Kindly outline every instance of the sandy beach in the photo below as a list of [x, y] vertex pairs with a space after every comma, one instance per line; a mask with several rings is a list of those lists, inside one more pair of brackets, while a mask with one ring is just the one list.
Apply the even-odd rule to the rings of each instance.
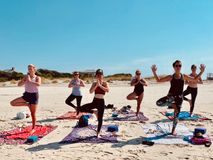
[[[69, 159], [73, 160], [77, 159], [81, 160], [96, 159], [109, 160], [114, 159], [118, 160], [123, 159], [127, 160], [129, 159], [160, 160], [158, 159], [167, 160], [181, 160], [185, 159], [198, 160], [213, 160], [213, 150], [212, 146], [209, 148], [203, 146], [187, 145], [166, 145], [156, 144], [150, 147], [141, 144], [142, 139], [145, 135], [142, 128], [143, 123], [135, 122], [115, 122], [105, 121], [104, 124], [119, 124], [119, 130], [118, 134], [125, 133], [125, 138], [120, 137], [118, 138], [119, 142], [117, 143], [91, 144], [87, 143], [63, 144], [59, 144], [60, 141], [70, 133], [77, 121], [63, 120], [56, 120], [55, 118], [73, 109], [64, 103], [65, 100], [71, 92], [71, 90], [67, 88], [67, 84], [56, 84], [54, 85], [44, 85], [40, 87], [40, 95], [39, 108], [37, 114], [38, 124], [49, 124], [58, 126], [58, 128], [37, 142], [31, 145], [0, 145], [0, 159], [14, 160], [45, 159], [53, 159], [62, 160]], [[11, 100], [22, 95], [24, 89], [21, 87], [1, 87], [0, 90], [0, 121], [0, 131], [10, 130], [17, 126], [30, 125], [32, 119], [14, 120], [17, 112], [27, 110], [27, 108], [21, 107], [11, 107], [9, 103]], [[167, 118], [159, 113], [161, 111], [165, 111], [167, 108], [160, 108], [156, 106], [155, 101], [161, 97], [167, 94], [169, 87], [169, 83], [157, 84], [152, 83], [147, 87], [145, 89], [145, 94], [142, 106], [142, 112], [150, 119], [145, 123], [156, 123]], [[115, 107], [120, 108], [125, 105], [131, 105], [135, 111], [136, 107], [136, 101], [130, 101], [126, 100], [126, 95], [134, 89], [126, 83], [120, 83], [116, 84], [110, 84], [110, 91], [106, 96], [106, 104], [114, 104]], [[199, 86], [199, 91], [194, 112], [201, 114], [209, 118], [213, 119], [213, 109], [212, 107], [213, 101], [212, 97], [213, 93], [213, 83], [205, 83]], [[193, 121], [182, 121], [192, 132], [195, 127], [203, 127], [207, 128], [207, 132], [212, 139], [213, 135], [213, 125], [212, 121], [195, 122]], [[92, 101], [93, 95], [88, 92], [90, 85], [87, 85], [82, 91], [84, 96], [83, 97], [82, 104], [84, 104]], [[189, 104], [184, 101], [182, 109], [188, 111], [189, 109]], [[106, 109], [104, 118], [111, 117], [111, 111]]]

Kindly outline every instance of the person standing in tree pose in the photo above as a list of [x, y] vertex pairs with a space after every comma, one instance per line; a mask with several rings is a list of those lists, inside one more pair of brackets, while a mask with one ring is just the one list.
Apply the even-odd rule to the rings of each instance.
[[[70, 82], [68, 86], [70, 88], [72, 88], [72, 92], [70, 96], [66, 99], [65, 103], [70, 106], [74, 108], [76, 111], [78, 106], [79, 108], [81, 105], [82, 95], [81, 91], [81, 87], [85, 87], [85, 85], [83, 81], [83, 79], [82, 81], [79, 77], [79, 72], [75, 71], [74, 73], [73, 71], [73, 76], [74, 76], [72, 80]], [[75, 98], [77, 102], [77, 106], [75, 106], [72, 102]]]
[[[190, 115], [192, 115], [194, 109], [195, 101], [197, 96], [198, 88], [198, 84], [203, 84], [202, 78], [200, 77], [198, 81], [194, 82], [196, 81], [186, 81], [186, 82], [188, 85], [187, 89], [183, 92], [184, 100], [189, 102], [190, 106]], [[191, 67], [191, 69], [192, 73], [188, 76], [194, 77], [198, 76], [197, 75], [196, 71], [197, 69], [196, 65], [193, 64]], [[185, 97], [186, 95], [190, 94], [191, 94], [191, 100]]]
[[141, 105], [144, 95], [144, 86], [147, 86], [147, 84], [146, 80], [141, 77], [141, 73], [140, 70], [136, 70], [135, 75], [132, 79], [131, 82], [131, 86], [134, 86], [134, 91], [127, 96], [127, 99], [130, 100], [136, 100], [137, 102], [137, 110], [136, 114], [138, 117], [138, 115], [140, 111]]
[[28, 65], [28, 73], [18, 84], [18, 86], [25, 86], [25, 91], [22, 97], [17, 98], [13, 100], [10, 102], [11, 106], [19, 107], [20, 106], [27, 106], [29, 109], [31, 113], [32, 121], [32, 130], [31, 132], [33, 133], [35, 128], [36, 122], [36, 112], [38, 105], [39, 94], [39, 90], [38, 89], [41, 84], [41, 79], [40, 77], [36, 75], [36, 68], [33, 64], [29, 64], [31, 65]]
[[174, 117], [172, 130], [171, 134], [175, 135], [175, 129], [178, 122], [178, 116], [180, 112], [182, 103], [183, 101], [183, 94], [184, 84], [184, 80], [187, 81], [197, 82], [198, 81], [205, 70], [205, 65], [201, 64], [200, 67], [200, 72], [197, 76], [193, 77], [191, 77], [187, 75], [181, 73], [181, 70], [182, 64], [180, 60], [176, 60], [173, 64], [174, 73], [173, 75], [169, 75], [162, 78], [159, 77], [156, 72], [157, 72], [157, 68], [154, 64], [151, 68], [154, 76], [157, 82], [163, 82], [170, 81], [170, 85], [171, 85], [169, 92], [167, 96], [160, 99], [155, 103], [159, 106], [163, 106], [165, 103], [168, 104], [168, 102], [171, 102], [174, 109]]
[[[94, 99], [93, 99], [92, 103], [89, 103], [82, 106], [78, 108], [78, 111], [81, 112], [85, 112], [92, 113], [96, 114], [98, 120], [97, 137], [99, 137], [99, 136], [103, 121], [103, 118], [105, 106], [104, 96], [106, 92], [109, 92], [108, 82], [104, 81], [103, 70], [99, 69], [97, 70], [96, 71], [96, 82], [93, 83], [90, 89], [90, 94], [95, 93]], [[95, 109], [97, 110], [94, 110]]]

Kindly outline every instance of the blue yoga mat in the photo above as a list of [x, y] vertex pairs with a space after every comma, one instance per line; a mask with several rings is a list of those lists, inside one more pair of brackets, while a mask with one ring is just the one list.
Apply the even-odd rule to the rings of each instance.
[[[183, 112], [180, 112], [178, 117], [180, 121], [181, 120], [188, 120], [197, 121], [197, 120], [201, 121], [208, 120], [212, 120], [201, 115], [195, 114], [194, 113], [191, 117], [190, 114], [190, 113], [186, 111], [181, 111]], [[166, 116], [171, 120], [175, 119], [174, 118], [174, 112], [159, 112], [162, 114]]]

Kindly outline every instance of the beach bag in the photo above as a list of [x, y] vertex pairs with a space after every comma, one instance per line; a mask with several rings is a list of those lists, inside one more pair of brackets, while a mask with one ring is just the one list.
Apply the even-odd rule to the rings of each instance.
[[78, 125], [78, 127], [81, 127], [79, 128], [83, 127], [87, 127], [88, 126], [89, 116], [85, 115], [82, 115], [79, 120]]
[[207, 136], [199, 137], [199, 138], [194, 136], [194, 137], [191, 138], [190, 142], [195, 145], [205, 145], [206, 147], [210, 147], [212, 143], [211, 144], [211, 139]]

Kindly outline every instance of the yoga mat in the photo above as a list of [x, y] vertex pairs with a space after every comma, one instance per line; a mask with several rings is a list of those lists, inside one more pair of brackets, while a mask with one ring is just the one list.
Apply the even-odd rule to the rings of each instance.
[[194, 133], [190, 132], [188, 128], [183, 124], [178, 124], [175, 131], [177, 135], [174, 135], [176, 136], [170, 134], [172, 129], [173, 124], [172, 122], [166, 123], [164, 123], [160, 122], [162, 123], [152, 124], [146, 124], [142, 126], [142, 127], [144, 131], [147, 136], [144, 140], [150, 141], [154, 142], [158, 144], [190, 144], [186, 141], [184, 141], [184, 137], [187, 136], [192, 136], [193, 134]]
[[35, 128], [35, 132], [34, 132], [31, 134], [30, 132], [32, 128], [32, 126], [29, 126], [21, 128], [16, 128], [12, 130], [8, 131], [4, 131], [0, 133], [0, 144], [12, 144], [10, 145], [22, 144], [26, 143], [27, 138], [31, 136], [38, 136], [39, 140], [57, 128], [56, 126], [36, 126]]
[[75, 110], [74, 112], [70, 111], [56, 118], [59, 120], [67, 120], [65, 119], [74, 120], [78, 120], [82, 115], [89, 114], [87, 113], [79, 113], [77, 117]]
[[73, 128], [73, 129], [70, 134], [69, 134], [59, 143], [78, 143], [76, 142], [85, 143], [116, 143], [117, 141], [117, 137], [112, 135], [112, 133], [111, 132], [107, 132], [107, 129], [108, 125], [103, 125], [101, 129], [101, 135], [104, 135], [100, 138], [97, 138], [96, 136], [97, 134], [96, 129], [97, 131], [97, 126], [93, 125], [89, 125], [89, 126], [81, 128], [76, 128], [78, 127]]
[[128, 114], [123, 113], [119, 113], [118, 116], [119, 117], [113, 117], [113, 120], [118, 121], [138, 121], [142, 122], [147, 121], [150, 119], [148, 118], [144, 115], [144, 114], [140, 112], [138, 115], [139, 116], [136, 116], [136, 112], [132, 111], [131, 110]]
[[[195, 121], [199, 121], [212, 120], [201, 115], [195, 114], [192, 115], [192, 117], [190, 117], [190, 113], [185, 111], [181, 111], [183, 112], [180, 112], [178, 117], [180, 121], [181, 120], [188, 120]], [[174, 112], [168, 112], [164, 111], [166, 112], [160, 112], [161, 114], [166, 116], [166, 117], [172, 121], [173, 121], [174, 117]]]

